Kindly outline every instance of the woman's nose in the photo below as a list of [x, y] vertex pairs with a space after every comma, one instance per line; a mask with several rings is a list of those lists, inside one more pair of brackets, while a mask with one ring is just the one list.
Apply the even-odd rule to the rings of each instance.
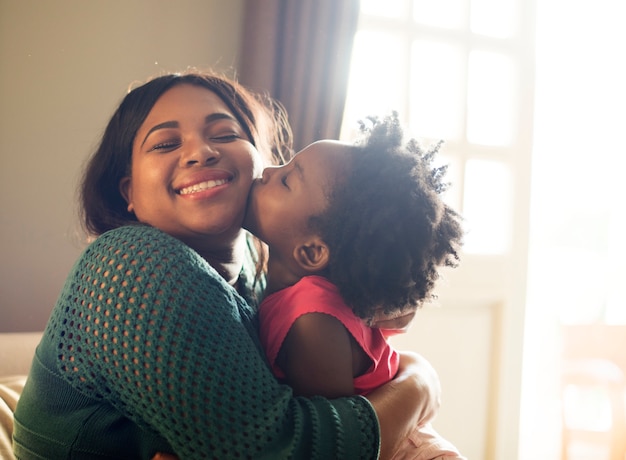
[[209, 143], [204, 141], [197, 141], [195, 142], [189, 142], [181, 158], [181, 163], [188, 166], [197, 164], [201, 164], [201, 165], [213, 163], [221, 157], [219, 150]]

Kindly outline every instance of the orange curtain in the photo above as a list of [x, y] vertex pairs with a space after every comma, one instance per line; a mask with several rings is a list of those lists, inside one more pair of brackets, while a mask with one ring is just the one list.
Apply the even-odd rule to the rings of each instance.
[[245, 0], [244, 33], [238, 76], [240, 82], [258, 91], [267, 92], [286, 107], [294, 135], [294, 147], [298, 150], [316, 140], [325, 138], [338, 139], [345, 101], [351, 51], [358, 20], [359, 0]]

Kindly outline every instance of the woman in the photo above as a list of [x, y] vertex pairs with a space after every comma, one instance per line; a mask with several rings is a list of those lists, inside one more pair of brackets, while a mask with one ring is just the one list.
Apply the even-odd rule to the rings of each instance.
[[262, 287], [255, 273], [255, 262], [262, 263], [242, 226], [250, 185], [270, 159], [290, 152], [289, 133], [282, 110], [270, 101], [256, 97], [234, 82], [216, 75], [190, 74], [161, 76], [128, 93], [110, 120], [99, 147], [88, 163], [82, 186], [82, 207], [86, 229], [97, 237], [77, 261], [56, 304], [37, 351], [29, 377], [15, 413], [14, 448], [17, 458], [150, 458], [157, 452], [172, 453], [182, 458], [372, 458], [389, 456], [418, 419], [428, 418], [436, 408], [438, 387], [434, 373], [422, 359], [406, 356], [404, 371], [392, 382], [370, 396], [332, 400], [296, 398], [289, 387], [277, 383], [264, 360], [258, 340], [253, 305]]

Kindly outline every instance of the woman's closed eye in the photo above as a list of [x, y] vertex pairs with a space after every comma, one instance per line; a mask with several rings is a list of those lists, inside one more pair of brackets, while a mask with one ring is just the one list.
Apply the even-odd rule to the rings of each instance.
[[238, 123], [230, 118], [220, 118], [215, 121], [211, 121], [206, 125], [204, 134], [207, 140], [211, 142], [222, 143], [226, 143], [233, 142], [240, 139], [244, 139], [247, 140], [247, 137]]
[[181, 141], [178, 139], [172, 139], [154, 144], [147, 152], [155, 151], [164, 152], [168, 152], [173, 150], [177, 148], [181, 145]]
[[210, 139], [211, 141], [221, 143], [227, 143], [235, 141], [242, 138], [239, 134], [240, 133], [233, 132], [229, 132], [227, 133], [223, 133], [216, 135], [211, 136]]

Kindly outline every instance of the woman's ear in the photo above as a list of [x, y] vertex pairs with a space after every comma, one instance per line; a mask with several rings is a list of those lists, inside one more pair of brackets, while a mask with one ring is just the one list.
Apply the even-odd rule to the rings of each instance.
[[329, 260], [329, 249], [325, 242], [320, 237], [313, 237], [313, 238], [295, 247], [293, 254], [294, 258], [300, 267], [304, 270], [311, 273], [321, 271], [327, 267]]
[[125, 176], [120, 180], [119, 185], [119, 190], [122, 196], [128, 204], [127, 208], [128, 212], [133, 213], [132, 194], [132, 182], [130, 176]]

